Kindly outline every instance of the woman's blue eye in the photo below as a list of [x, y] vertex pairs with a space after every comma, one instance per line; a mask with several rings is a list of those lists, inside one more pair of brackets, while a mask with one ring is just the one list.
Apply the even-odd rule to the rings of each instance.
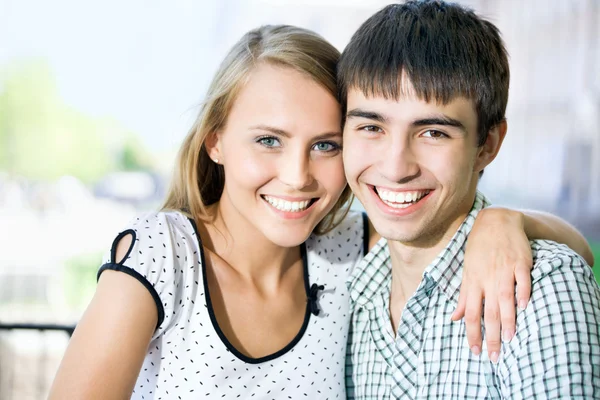
[[332, 142], [317, 142], [313, 147], [314, 150], [325, 152], [329, 152], [332, 151], [337, 150], [341, 147], [336, 143]]
[[257, 142], [262, 145], [266, 147], [279, 147], [279, 141], [277, 138], [269, 136], [265, 136], [267, 137], [262, 137], [257, 139]]

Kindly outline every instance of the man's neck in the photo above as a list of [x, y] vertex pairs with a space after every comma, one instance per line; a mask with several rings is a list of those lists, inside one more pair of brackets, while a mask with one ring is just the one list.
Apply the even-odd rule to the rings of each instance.
[[404, 243], [397, 241], [388, 241], [390, 255], [392, 267], [392, 277], [390, 301], [390, 314], [393, 330], [396, 332], [405, 306], [409, 298], [415, 293], [423, 278], [423, 274], [426, 269], [435, 259], [448, 244], [460, 226], [466, 215], [457, 220], [449, 226], [445, 233], [440, 235], [438, 239], [429, 242], [430, 246], [416, 246], [409, 243]]

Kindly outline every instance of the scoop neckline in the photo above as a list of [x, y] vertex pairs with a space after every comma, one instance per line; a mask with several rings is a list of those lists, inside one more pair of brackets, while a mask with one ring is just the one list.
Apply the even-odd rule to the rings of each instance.
[[307, 253], [305, 243], [300, 244], [301, 257], [302, 261], [304, 287], [307, 301], [303, 323], [299, 331], [289, 343], [281, 349], [271, 354], [257, 358], [248, 356], [240, 352], [228, 339], [220, 327], [214, 312], [208, 285], [207, 272], [203, 245], [195, 221], [188, 216], [188, 220], [192, 226], [195, 233], [200, 252], [203, 284], [207, 308], [213, 328], [219, 337], [221, 341], [232, 354], [242, 361], [251, 364], [258, 364], [270, 361], [280, 357], [292, 350], [295, 346], [303, 337], [307, 329], [311, 315], [310, 302], [308, 301], [310, 293], [310, 286], [308, 270]]

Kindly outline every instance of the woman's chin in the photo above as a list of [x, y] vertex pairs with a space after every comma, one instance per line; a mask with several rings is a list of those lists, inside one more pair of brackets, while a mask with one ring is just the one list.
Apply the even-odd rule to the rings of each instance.
[[270, 232], [266, 235], [269, 240], [276, 245], [282, 247], [289, 248], [296, 247], [300, 245], [306, 241], [310, 236], [315, 227], [307, 227], [303, 229], [280, 229], [274, 230]]

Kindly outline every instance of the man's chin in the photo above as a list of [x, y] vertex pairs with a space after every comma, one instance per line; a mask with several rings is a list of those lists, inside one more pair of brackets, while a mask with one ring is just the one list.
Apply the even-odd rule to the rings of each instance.
[[421, 243], [427, 247], [426, 243], [430, 242], [432, 237], [436, 236], [435, 232], [436, 230], [431, 223], [424, 219], [412, 220], [401, 220], [390, 218], [387, 216], [377, 215], [373, 217], [367, 212], [373, 225], [378, 233], [389, 241], [395, 241], [407, 245], [420, 246]]
[[386, 240], [396, 242], [407, 245], [415, 244], [419, 238], [418, 235], [411, 235], [404, 232], [399, 234], [397, 231], [389, 231], [391, 232], [380, 233]]

